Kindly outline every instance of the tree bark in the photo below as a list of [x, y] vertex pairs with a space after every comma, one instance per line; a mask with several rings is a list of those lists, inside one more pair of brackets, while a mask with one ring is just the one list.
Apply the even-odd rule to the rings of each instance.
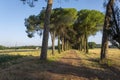
[[85, 53], [86, 51], [86, 44], [85, 33], [84, 36], [83, 41], [84, 45], [83, 43], [84, 51]]
[[86, 26], [85, 37], [85, 46], [86, 48], [85, 53], [88, 53], [88, 39], [87, 32], [87, 28]]
[[40, 58], [42, 60], [46, 60], [47, 58], [47, 51], [48, 45], [49, 31], [50, 17], [51, 13], [53, 0], [48, 0], [47, 5], [47, 6], [45, 14], [44, 29], [43, 35], [42, 46]]
[[66, 41], [64, 36], [64, 44], [63, 49], [65, 52], [66, 48]]
[[60, 40], [60, 36], [58, 34], [58, 52], [61, 53], [61, 49]]
[[62, 36], [62, 51], [64, 51], [64, 38]]
[[52, 46], [52, 55], [54, 55], [55, 47], [54, 43], [55, 41], [55, 31], [52, 31], [51, 34]]
[[78, 39], [80, 39], [79, 48], [80, 51], [82, 51], [82, 36]]
[[103, 28], [103, 32], [102, 43], [101, 52], [100, 59], [102, 60], [106, 59], [106, 55], [108, 52], [108, 33], [107, 32], [110, 26], [110, 18], [111, 20], [112, 11], [111, 6], [113, 6], [114, 2], [114, 0], [109, 0], [109, 1], [106, 8], [106, 12], [104, 24]]
[[69, 50], [69, 41], [67, 39], [66, 44], [66, 50]]
[[81, 47], [81, 51], [83, 51], [84, 47], [84, 35], [82, 35], [81, 39], [82, 37]]

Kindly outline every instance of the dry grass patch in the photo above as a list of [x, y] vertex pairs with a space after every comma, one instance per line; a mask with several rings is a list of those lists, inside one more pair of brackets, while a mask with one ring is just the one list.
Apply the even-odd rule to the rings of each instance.
[[[108, 49], [107, 60], [108, 65], [112, 66], [111, 65], [119, 66], [120, 68], [120, 50], [118, 49], [110, 49], [112, 48]], [[94, 53], [96, 55], [93, 55], [93, 59], [95, 57], [98, 57], [99, 59], [100, 53], [100, 49], [90, 49], [90, 53]], [[92, 55], [91, 54], [91, 56], [92, 56]]]
[[[12, 65], [9, 65], [11, 66], [4, 68], [6, 69], [0, 69], [0, 80], [56, 80], [56, 77], [58, 80], [61, 80], [61, 77], [57, 75], [53, 73], [50, 73], [49, 71], [57, 67], [58, 66], [56, 62], [54, 61], [56, 61], [67, 53], [68, 52], [64, 52], [60, 54], [56, 53], [55, 53], [54, 57], [52, 54], [51, 56], [51, 51], [49, 51], [48, 56], [48, 60], [46, 61], [41, 61], [38, 59], [40, 58], [33, 55], [34, 56], [30, 56], [22, 58], [16, 60], [16, 64]], [[60, 79], [58, 78], [60, 77]]]
[[[95, 52], [90, 52], [89, 54], [85, 54], [85, 53], [74, 50], [70, 50], [68, 51], [63, 52], [60, 54], [56, 52], [55, 51], [55, 56], [51, 55], [51, 51], [48, 52], [48, 60], [44, 61], [40, 61], [38, 56], [34, 56], [34, 55], [22, 58], [16, 60], [17, 62], [17, 64], [15, 64], [4, 69], [0, 70], [0, 80], [118, 80], [119, 78], [119, 71], [117, 71], [118, 73], [108, 68], [106, 68], [102, 67], [99, 63], [99, 58], [100, 54]], [[115, 56], [114, 57], [115, 59]]]

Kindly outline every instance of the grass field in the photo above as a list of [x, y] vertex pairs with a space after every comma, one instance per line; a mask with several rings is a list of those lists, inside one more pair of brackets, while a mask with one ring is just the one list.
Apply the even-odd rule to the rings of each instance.
[[60, 54], [57, 53], [57, 51], [55, 51], [55, 55], [54, 56], [51, 54], [51, 50], [48, 51], [48, 60], [46, 61], [40, 61], [39, 59], [40, 51], [36, 50], [37, 51], [29, 51], [21, 52], [23, 51], [18, 52], [12, 51], [14, 52], [7, 53], [0, 55], [0, 61], [1, 59], [0, 68], [0, 80], [119, 80], [120, 78], [120, 50], [116, 49], [109, 49], [109, 54], [107, 54], [108, 61], [107, 62], [108, 66], [101, 65], [99, 61], [100, 57], [100, 49], [89, 49], [90, 53], [88, 54], [75, 50], [70, 50], [63, 52]]
[[[116, 65], [120, 67], [120, 50], [118, 49], [109, 49], [108, 52], [107, 57], [109, 61], [110, 59], [110, 65]], [[100, 53], [100, 49], [91, 49], [90, 52], [96, 54], [95, 56], [93, 54], [93, 58], [96, 57], [99, 57]]]

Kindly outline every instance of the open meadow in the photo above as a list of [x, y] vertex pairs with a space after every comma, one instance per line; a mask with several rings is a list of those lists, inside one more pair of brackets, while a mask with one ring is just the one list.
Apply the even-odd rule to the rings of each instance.
[[109, 54], [107, 54], [108, 58], [107, 63], [107, 65], [104, 65], [100, 64], [99, 59], [100, 53], [100, 49], [90, 49], [90, 53], [88, 54], [75, 50], [70, 50], [63, 52], [60, 54], [57, 53], [57, 51], [55, 51], [55, 55], [54, 56], [51, 54], [51, 50], [48, 51], [48, 60], [46, 61], [40, 61], [39, 59], [39, 55], [40, 55], [38, 50], [22, 52], [23, 51], [17, 52], [13, 51], [13, 52], [2, 54], [0, 52], [0, 80], [119, 80], [120, 76], [120, 50], [116, 49], [109, 49]]

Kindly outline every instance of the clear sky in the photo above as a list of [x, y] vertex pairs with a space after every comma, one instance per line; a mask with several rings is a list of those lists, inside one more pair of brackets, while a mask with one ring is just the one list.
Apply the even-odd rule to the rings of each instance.
[[[34, 35], [36, 36], [32, 38], [28, 38], [26, 33], [25, 31], [26, 29], [24, 25], [24, 19], [28, 17], [29, 15], [38, 14], [39, 14], [39, 13], [43, 6], [44, 7], [46, 6], [46, 2], [43, 0], [38, 0], [38, 2], [35, 2], [35, 7], [31, 8], [26, 4], [25, 5], [19, 0], [0, 0], [0, 45], [9, 46], [15, 46], [15, 45], [19, 46], [24, 45], [22, 46], [29, 45], [41, 45], [42, 41], [42, 36], [41, 39], [38, 35]], [[104, 12], [103, 3], [104, 0], [61, 0], [61, 3], [60, 0], [54, 0], [53, 7], [54, 8], [60, 7], [65, 8], [76, 8], [77, 10], [86, 9], [93, 9], [98, 10], [102, 12]], [[96, 36], [93, 36], [89, 38], [89, 41], [95, 41], [97, 43], [101, 43], [101, 33], [97, 33]], [[51, 42], [49, 37], [49, 45], [51, 45]]]

